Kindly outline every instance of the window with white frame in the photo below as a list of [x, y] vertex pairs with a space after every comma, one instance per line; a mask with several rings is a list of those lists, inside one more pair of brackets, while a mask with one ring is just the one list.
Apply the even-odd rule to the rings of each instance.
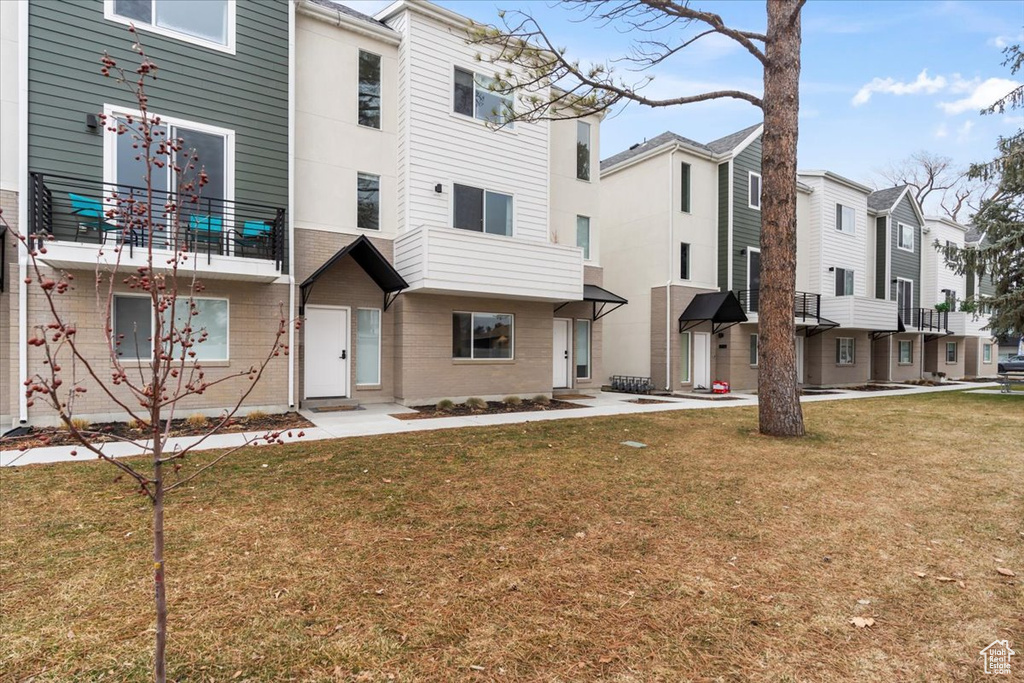
[[236, 0], [105, 0], [105, 17], [110, 20], [133, 25], [137, 28], [217, 49], [234, 53]]
[[358, 54], [358, 123], [363, 126], [377, 129], [381, 129], [381, 56], [360, 50]]
[[913, 363], [913, 342], [910, 340], [900, 340], [898, 343], [898, 360], [899, 364], [905, 365]]
[[[211, 298], [194, 298], [195, 312], [190, 316], [186, 298], [179, 300], [172, 336], [174, 340], [169, 349], [169, 354], [176, 359], [180, 359], [181, 351], [179, 345], [186, 335], [193, 345], [186, 352], [187, 360], [210, 361], [229, 361], [229, 305], [227, 299]], [[115, 295], [113, 303], [113, 326], [118, 356], [127, 359], [148, 359], [152, 357], [152, 342], [154, 319], [151, 300], [144, 296]], [[161, 331], [161, 336], [168, 336], [170, 330]]]
[[760, 210], [761, 206], [762, 192], [762, 188], [761, 175], [753, 172], [749, 172], [748, 177], [748, 208]]
[[840, 337], [836, 339], [836, 361], [837, 365], [853, 365], [855, 362], [855, 338]]
[[680, 279], [685, 280], [690, 280], [690, 244], [686, 243], [681, 243], [680, 248]]
[[514, 109], [512, 95], [499, 92], [500, 84], [493, 78], [456, 67], [454, 70], [453, 109], [456, 113], [491, 123], [503, 124], [511, 128]]
[[835, 268], [835, 296], [854, 296], [855, 273], [852, 269]]
[[589, 123], [577, 120], [576, 169], [577, 179], [588, 181], [590, 180], [591, 166], [591, 127]]
[[453, 312], [453, 345], [452, 358], [457, 359], [512, 359], [514, 352], [514, 316], [510, 314], [493, 313]]
[[464, 185], [454, 184], [454, 198], [453, 227], [460, 229], [499, 235], [511, 236], [513, 232], [513, 196]]
[[691, 333], [687, 331], [680, 334], [680, 384], [686, 384], [691, 382], [691, 354], [690, 350], [691, 344]]
[[575, 352], [576, 374], [576, 379], [590, 379], [591, 375], [591, 321], [586, 319], [577, 319], [575, 322]]
[[681, 201], [680, 206], [680, 211], [688, 213], [691, 211], [691, 165], [687, 163], [681, 163], [680, 174]]
[[750, 334], [749, 357], [749, 364], [752, 366], [757, 366], [759, 358], [759, 334]]
[[380, 230], [380, 176], [372, 174], [359, 172], [357, 176], [357, 227], [362, 229], [375, 230]]
[[982, 362], [986, 364], [992, 364], [992, 344], [986, 343], [982, 347]]
[[356, 347], [355, 351], [356, 371], [356, 385], [379, 385], [381, 370], [381, 309], [365, 309], [361, 308], [357, 310], [356, 323]]
[[846, 206], [836, 203], [836, 230], [848, 234], [855, 234], [856, 226], [856, 213], [853, 207]]
[[591, 234], [590, 218], [586, 216], [580, 216], [578, 215], [576, 219], [576, 240], [577, 246], [583, 248], [583, 259], [590, 260], [591, 256], [590, 252]]
[[946, 362], [949, 364], [953, 364], [957, 363], [958, 357], [958, 342], [946, 342]]
[[914, 250], [914, 234], [915, 232], [913, 226], [908, 225], [901, 223], [897, 223], [897, 247], [903, 250], [913, 252]]

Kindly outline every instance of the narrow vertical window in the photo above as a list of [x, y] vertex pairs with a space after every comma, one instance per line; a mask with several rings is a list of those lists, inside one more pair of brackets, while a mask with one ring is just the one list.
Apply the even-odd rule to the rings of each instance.
[[836, 361], [837, 365], [853, 365], [855, 361], [855, 338], [845, 338], [841, 337], [836, 339]]
[[576, 321], [575, 358], [577, 379], [589, 379], [591, 375], [591, 367], [590, 363], [591, 353], [591, 321], [582, 319]]
[[687, 243], [681, 243], [680, 248], [680, 279], [685, 280], [690, 280], [690, 245]]
[[583, 256], [584, 260], [590, 260], [591, 257], [590, 252], [591, 237], [590, 226], [590, 218], [585, 216], [577, 216], [577, 246], [583, 248]]
[[752, 366], [758, 366], [759, 352], [758, 346], [759, 340], [759, 334], [750, 334], [749, 363]]
[[358, 57], [359, 76], [358, 91], [358, 124], [377, 129], [381, 129], [381, 56], [360, 50]]
[[356, 385], [380, 385], [381, 313], [380, 309], [357, 309], [356, 330]]
[[691, 202], [691, 168], [690, 164], [682, 163], [680, 172], [681, 184], [681, 211], [688, 213], [691, 211], [690, 200]]
[[957, 342], [946, 342], [946, 363], [953, 364], [957, 363], [958, 357], [958, 346]]
[[988, 364], [992, 362], [992, 344], [983, 344], [982, 355], [982, 362]]
[[760, 210], [761, 206], [761, 197], [762, 193], [761, 180], [761, 175], [750, 171], [748, 175], [749, 180], [748, 185], [748, 208]]
[[683, 332], [680, 336], [680, 382], [685, 385], [691, 381], [691, 369], [690, 342], [691, 332]]
[[577, 121], [576, 167], [577, 178], [581, 180], [589, 181], [591, 168], [591, 147], [590, 132], [591, 128], [590, 124], [582, 121]]
[[913, 342], [909, 340], [899, 340], [899, 364], [911, 364], [913, 361]]
[[357, 173], [357, 228], [375, 230], [380, 230], [380, 176], [364, 173]]

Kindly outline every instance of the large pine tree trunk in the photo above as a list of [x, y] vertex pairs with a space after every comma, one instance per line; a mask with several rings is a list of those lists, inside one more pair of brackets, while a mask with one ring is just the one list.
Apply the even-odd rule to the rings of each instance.
[[800, 3], [794, 0], [767, 0], [767, 64], [764, 71], [764, 122], [762, 170], [763, 184], [761, 244], [761, 278], [759, 302], [759, 327], [760, 361], [758, 384], [760, 430], [762, 434], [777, 436], [801, 436], [805, 433], [797, 386], [794, 309], [796, 258], [796, 173], [801, 32], [800, 23]]

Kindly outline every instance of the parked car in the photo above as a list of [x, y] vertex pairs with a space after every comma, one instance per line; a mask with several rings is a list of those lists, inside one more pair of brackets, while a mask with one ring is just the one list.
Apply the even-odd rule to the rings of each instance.
[[998, 362], [998, 373], [1013, 372], [1024, 372], [1024, 355], [1019, 355], [1015, 356], [1011, 356]]

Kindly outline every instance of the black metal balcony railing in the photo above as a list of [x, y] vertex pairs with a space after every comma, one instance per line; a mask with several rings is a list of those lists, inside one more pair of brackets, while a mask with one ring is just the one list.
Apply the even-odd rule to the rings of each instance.
[[[136, 249], [151, 247], [158, 249], [179, 250], [206, 256], [208, 264], [214, 255], [273, 261], [278, 271], [284, 267], [286, 226], [284, 208], [206, 197], [183, 199], [179, 207], [175, 192], [153, 191], [151, 224], [127, 227], [123, 218], [128, 201], [145, 202], [146, 188], [96, 182], [78, 178], [32, 172], [30, 176], [29, 201], [29, 235], [37, 239], [47, 234], [59, 241], [100, 244], [122, 244], [131, 256]], [[178, 207], [175, 213], [167, 214], [164, 207], [170, 203]]]
[[[794, 298], [794, 317], [802, 321], [815, 321], [820, 319], [821, 303], [821, 294], [796, 291]], [[757, 313], [759, 309], [759, 289], [750, 289], [737, 292], [738, 300], [746, 313]]]
[[906, 326], [922, 331], [930, 331], [945, 332], [948, 328], [948, 312], [922, 308], [902, 308], [899, 312], [901, 318]]

